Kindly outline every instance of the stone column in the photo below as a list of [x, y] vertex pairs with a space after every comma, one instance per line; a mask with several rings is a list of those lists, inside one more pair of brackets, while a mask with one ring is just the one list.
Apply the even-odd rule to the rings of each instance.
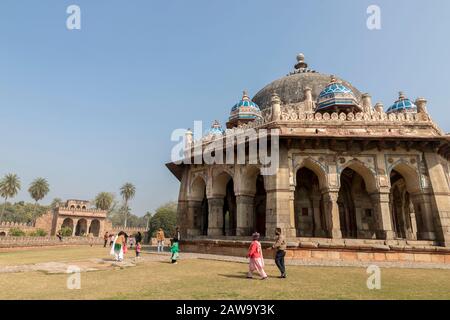
[[327, 223], [327, 230], [330, 237], [338, 239], [342, 238], [342, 234], [340, 226], [340, 221], [339, 210], [337, 202], [338, 196], [338, 190], [328, 190], [323, 193], [323, 197], [325, 212]]
[[254, 208], [254, 196], [250, 195], [237, 195], [236, 198], [237, 213], [236, 233], [237, 236], [247, 236], [251, 235], [254, 230], [255, 220], [254, 213], [255, 215]]
[[201, 233], [200, 227], [199, 224], [199, 218], [201, 217], [202, 211], [202, 201], [194, 200], [189, 200], [188, 203], [188, 209], [187, 216], [185, 221], [185, 225], [187, 237], [191, 237], [200, 235]]
[[78, 223], [78, 219], [73, 219], [73, 225], [72, 236], [75, 236], [76, 231]]
[[326, 235], [324, 226], [322, 226], [321, 218], [320, 205], [320, 198], [316, 197], [315, 196], [312, 200], [314, 225], [314, 236], [317, 237], [325, 237]]
[[208, 236], [222, 236], [223, 234], [224, 219], [223, 215], [224, 197], [213, 197], [208, 199], [208, 206], [209, 210], [208, 221]]
[[433, 215], [435, 220], [435, 227], [436, 235], [443, 244], [450, 247], [450, 189], [445, 175], [445, 171], [439, 159], [438, 153], [430, 152], [425, 152], [424, 155], [433, 192], [432, 198], [435, 211]]
[[430, 195], [422, 193], [411, 195], [411, 200], [414, 206], [416, 216], [417, 230], [417, 238], [423, 240], [436, 240], [436, 234], [434, 231], [433, 213]]
[[390, 240], [395, 238], [395, 234], [393, 230], [391, 214], [390, 209], [389, 192], [385, 191], [380, 192], [376, 193], [370, 195], [374, 209], [377, 223], [377, 228], [376, 233], [377, 239], [383, 239]]

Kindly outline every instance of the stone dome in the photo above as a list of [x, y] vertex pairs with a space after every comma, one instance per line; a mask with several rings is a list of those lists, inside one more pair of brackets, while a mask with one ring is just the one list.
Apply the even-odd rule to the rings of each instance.
[[231, 111], [229, 121], [244, 119], [250, 119], [252, 120], [261, 117], [260, 109], [258, 105], [252, 101], [250, 99], [246, 91], [244, 91], [241, 100], [232, 107]]
[[[304, 61], [304, 57], [301, 53], [297, 57], [298, 62], [295, 67], [295, 71], [284, 77], [274, 81], [263, 88], [251, 99], [263, 110], [269, 106], [271, 97], [274, 92], [277, 93], [283, 104], [293, 104], [301, 102], [305, 100], [304, 93], [305, 88], [310, 88], [311, 90], [313, 100], [316, 102], [320, 94], [329, 84], [331, 75], [319, 73], [313, 70], [309, 69], [307, 65]], [[352, 91], [357, 101], [361, 101], [361, 92], [350, 84], [348, 81], [336, 77], [337, 81]]]

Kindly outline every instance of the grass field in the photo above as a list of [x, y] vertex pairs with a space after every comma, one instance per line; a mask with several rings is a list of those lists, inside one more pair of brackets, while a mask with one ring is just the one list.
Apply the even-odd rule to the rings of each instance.
[[[382, 290], [368, 290], [366, 286], [367, 274], [364, 268], [313, 267], [293, 266], [288, 268], [288, 279], [277, 279], [278, 272], [275, 266], [268, 266], [266, 270], [271, 278], [265, 281], [257, 280], [249, 280], [245, 278], [247, 266], [241, 263], [223, 262], [197, 259], [183, 260], [176, 266], [164, 261], [152, 261], [144, 262], [135, 267], [81, 273], [81, 290], [70, 290], [66, 288], [67, 275], [63, 274], [50, 275], [39, 272], [13, 273], [0, 273], [0, 299], [450, 299], [450, 270], [396, 269], [382, 269]], [[108, 258], [108, 252], [99, 247], [72, 247], [66, 248], [38, 249], [7, 252], [0, 252], [0, 266], [26, 264], [54, 261], [63, 262], [74, 262], [94, 258]]]

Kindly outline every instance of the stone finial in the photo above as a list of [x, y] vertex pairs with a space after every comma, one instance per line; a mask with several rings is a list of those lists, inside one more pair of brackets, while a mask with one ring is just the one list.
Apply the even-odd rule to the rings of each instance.
[[244, 90], [243, 93], [242, 100], [247, 101], [251, 99], [249, 98], [247, 90]]
[[384, 113], [384, 105], [382, 103], [378, 102], [379, 103], [376, 103], [374, 108], [376, 112], [380, 114]]
[[427, 110], [427, 100], [424, 98], [417, 98], [415, 102], [415, 103], [417, 107], [417, 112], [420, 113], [428, 113]]
[[366, 113], [372, 113], [372, 100], [370, 94], [366, 93], [365, 92], [362, 96], [362, 101], [363, 111]]
[[188, 157], [190, 156], [190, 151], [193, 144], [193, 133], [189, 127], [185, 133], [185, 156]]
[[305, 104], [304, 110], [306, 113], [310, 113], [314, 111], [314, 103], [312, 95], [312, 89], [309, 87], [305, 87], [304, 90], [304, 106]]
[[281, 100], [278, 95], [278, 94], [274, 92], [271, 97], [272, 118], [272, 121], [276, 121], [280, 119], [281, 113]]
[[296, 58], [297, 58], [297, 64], [295, 65], [295, 69], [305, 69], [309, 66], [308, 65], [305, 61], [305, 58], [303, 53], [299, 53]]
[[309, 87], [305, 87], [304, 89], [304, 93], [305, 101], [313, 101], [312, 94], [312, 89]]
[[406, 98], [406, 97], [403, 91], [400, 91], [399, 94], [399, 100], [407, 99]]
[[337, 79], [335, 75], [330, 75], [330, 84], [337, 83]]

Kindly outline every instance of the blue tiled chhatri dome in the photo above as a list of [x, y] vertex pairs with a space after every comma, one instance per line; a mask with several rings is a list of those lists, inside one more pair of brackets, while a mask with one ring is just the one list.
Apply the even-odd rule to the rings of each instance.
[[206, 135], [217, 136], [223, 135], [224, 134], [224, 130], [223, 130], [221, 125], [220, 124], [217, 120], [215, 120], [212, 125], [210, 129], [206, 132]]
[[256, 119], [261, 117], [261, 112], [259, 106], [250, 99], [246, 91], [244, 91], [242, 99], [232, 107], [229, 119], [229, 121], [227, 124], [228, 127], [232, 126], [236, 126], [242, 123], [248, 122]]
[[358, 103], [356, 98], [351, 89], [338, 82], [334, 76], [331, 76], [331, 81], [319, 95], [317, 99], [317, 104], [316, 111], [361, 111], [361, 108]]
[[403, 92], [399, 92], [399, 99], [391, 106], [387, 109], [386, 113], [403, 112], [417, 112], [417, 108], [415, 104], [405, 96]]

